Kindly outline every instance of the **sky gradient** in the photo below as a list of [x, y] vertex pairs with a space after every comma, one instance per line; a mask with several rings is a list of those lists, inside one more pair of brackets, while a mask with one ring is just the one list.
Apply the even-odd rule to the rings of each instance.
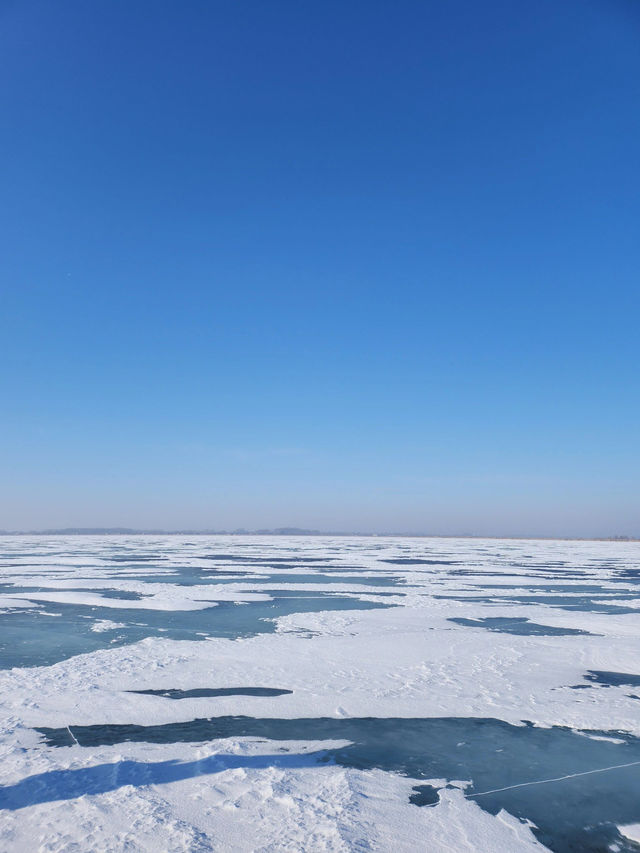
[[0, 529], [75, 526], [249, 528], [291, 525], [336, 530], [593, 536], [640, 533], [640, 279], [640, 8], [635, 0], [316, 2], [165, 2], [9, 0], [0, 7], [0, 105], [2, 193], [0, 212]]

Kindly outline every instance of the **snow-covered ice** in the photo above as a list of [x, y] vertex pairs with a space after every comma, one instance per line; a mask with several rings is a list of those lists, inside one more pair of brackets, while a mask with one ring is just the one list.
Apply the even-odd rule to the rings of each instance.
[[636, 543], [451, 539], [155, 536], [0, 538], [0, 750], [0, 851], [325, 851], [352, 850], [403, 851], [636, 850], [640, 811], [640, 548]]

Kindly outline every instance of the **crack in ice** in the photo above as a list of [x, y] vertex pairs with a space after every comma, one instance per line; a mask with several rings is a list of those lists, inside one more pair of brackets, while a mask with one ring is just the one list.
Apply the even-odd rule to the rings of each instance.
[[584, 771], [548, 779], [530, 781], [508, 786], [470, 794], [465, 794], [464, 798], [469, 799], [523, 787], [550, 783], [562, 781], [583, 776], [606, 772], [613, 770], [640, 765], [640, 760], [632, 762]]

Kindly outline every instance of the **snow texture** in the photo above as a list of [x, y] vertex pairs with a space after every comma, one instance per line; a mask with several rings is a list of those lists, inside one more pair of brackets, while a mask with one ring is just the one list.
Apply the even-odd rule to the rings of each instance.
[[[0, 539], [0, 733], [0, 851], [79, 851], [261, 851], [482, 851], [486, 853], [570, 849], [568, 835], [550, 833], [527, 819], [527, 790], [518, 793], [524, 814], [484, 803], [472, 778], [411, 776], [380, 761], [346, 761], [354, 737], [341, 737], [339, 721], [383, 720], [490, 720], [507, 730], [550, 729], [579, 741], [599, 760], [622, 766], [640, 738], [640, 689], [610, 676], [640, 674], [640, 549], [636, 543], [451, 539], [196, 537], [177, 536], [23, 537]], [[270, 737], [232, 734], [198, 741], [149, 742], [136, 739], [82, 747], [82, 727], [134, 725], [144, 727], [237, 717], [278, 722], [332, 720], [332, 736]], [[634, 850], [640, 839], [640, 817], [621, 807], [605, 814], [606, 836], [592, 836], [588, 850]], [[554, 800], [562, 799], [571, 770], [599, 773], [615, 791], [614, 771], [587, 764], [562, 770], [549, 781], [517, 766], [502, 788], [536, 784]], [[31, 666], [16, 656], [34, 635], [34, 656], [46, 651], [48, 632], [56, 632], [56, 663]], [[220, 689], [222, 695], [170, 698], [131, 691], [195, 691]], [[412, 799], [420, 785], [437, 790], [436, 803], [417, 807]], [[38, 729], [69, 731], [67, 743], [53, 746]], [[215, 621], [224, 615], [239, 630], [220, 636]], [[247, 688], [266, 688], [274, 695], [247, 695]], [[582, 633], [564, 634], [544, 629], [571, 629]]]

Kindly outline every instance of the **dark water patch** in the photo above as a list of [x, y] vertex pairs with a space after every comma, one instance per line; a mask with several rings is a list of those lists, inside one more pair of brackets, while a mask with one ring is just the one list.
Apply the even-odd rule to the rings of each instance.
[[[621, 733], [599, 733], [622, 739], [622, 743], [590, 739], [563, 727], [514, 726], [495, 719], [469, 718], [386, 719], [372, 718], [261, 719], [238, 716], [229, 716], [152, 726], [116, 725], [72, 726], [68, 728], [38, 728], [50, 747], [82, 745], [91, 748], [128, 742], [167, 743], [199, 743], [225, 738], [251, 737], [279, 741], [349, 740], [349, 746], [329, 749], [316, 758], [360, 770], [380, 769], [418, 779], [469, 780], [465, 795], [490, 814], [496, 815], [503, 809], [520, 819], [531, 821], [538, 840], [557, 853], [608, 851], [614, 842], [620, 851], [637, 850], [618, 833], [617, 825], [640, 822], [640, 739]], [[436, 790], [431, 784], [415, 788], [410, 800], [417, 805], [434, 805]], [[8, 786], [0, 792], [0, 799], [10, 802], [17, 796], [17, 786]]]
[[292, 694], [293, 690], [285, 689], [258, 687], [231, 687], [227, 688], [198, 688], [186, 690], [176, 689], [165, 689], [131, 690], [126, 692], [144, 695], [152, 695], [177, 700], [191, 698], [201, 698], [235, 696], [270, 697]]
[[584, 679], [599, 685], [607, 687], [616, 687], [620, 686], [629, 687], [640, 687], [640, 675], [636, 674], [624, 673], [612, 671], [589, 670]]
[[110, 552], [104, 554], [96, 555], [105, 562], [127, 563], [134, 565], [143, 562], [161, 562], [168, 561], [170, 557], [160, 554], [142, 554], [136, 551], [132, 551], [125, 554], [117, 554]]
[[[46, 555], [42, 552], [27, 552], [19, 549], [11, 550], [5, 554], [6, 557], [15, 559], [18, 552], [21, 560], [48, 557], [46, 558], [78, 556], [78, 555], [62, 551], [48, 551]], [[32, 562], [28, 565], [49, 565], [49, 563]], [[10, 565], [26, 565], [23, 563], [12, 563], [7, 564]]]
[[[638, 613], [637, 608], [616, 604], [611, 604], [601, 601], [595, 601], [591, 598], [578, 596], [553, 596], [549, 595], [533, 596], [514, 596], [510, 600], [517, 604], [539, 604], [569, 611], [600, 613], [614, 615]], [[607, 597], [599, 594], [598, 598]]]
[[[194, 567], [183, 569], [179, 572], [157, 576], [148, 576], [136, 578], [147, 582], [158, 582], [171, 583], [177, 586], [196, 586], [213, 584], [217, 585], [232, 584], [239, 581], [246, 582], [246, 589], [253, 583], [263, 586], [273, 584], [299, 585], [322, 584], [334, 584], [393, 587], [406, 585], [406, 579], [397, 575], [375, 574], [346, 575], [319, 573], [269, 573], [216, 569]], [[134, 580], [129, 575], [126, 580]]]
[[594, 570], [591, 569], [585, 570], [578, 570], [574, 567], [559, 567], [549, 564], [509, 563], [508, 565], [536, 573], [545, 572], [555, 576], [583, 578]]
[[[157, 571], [146, 573], [133, 573], [125, 572], [118, 574], [101, 573], [98, 579], [115, 582], [122, 581], [128, 582], [128, 581], [144, 583], [175, 583], [175, 577], [169, 570], [159, 569]], [[93, 580], [96, 578], [87, 578], [87, 580]]]
[[457, 565], [462, 563], [464, 561], [456, 560], [435, 559], [413, 558], [387, 558], [380, 560], [381, 562], [396, 565], [418, 565], [441, 566]]
[[16, 568], [23, 569], [27, 571], [38, 567], [45, 568], [49, 572], [58, 573], [67, 571], [78, 567], [76, 563], [72, 564], [69, 564], [62, 568], [54, 566], [48, 562], [44, 563], [34, 562], [0, 562], [0, 568]]
[[[482, 589], [527, 589], [533, 592], [563, 592], [581, 594], [587, 593], [595, 596], [610, 595], [617, 598], [621, 598], [621, 594], [616, 590], [611, 590], [596, 584], [551, 584], [527, 583], [525, 578], [523, 583], [515, 584], [482, 584]], [[628, 597], [637, 597], [637, 592], [629, 592]]]
[[[638, 613], [638, 608], [604, 602], [581, 596], [524, 595], [493, 596], [468, 595], [434, 594], [433, 598], [455, 600], [463, 603], [471, 602], [497, 606], [514, 605], [541, 605], [569, 611], [600, 613], [614, 615]], [[613, 595], [614, 599], [620, 599], [621, 595]], [[599, 593], [598, 598], [607, 597]], [[631, 596], [634, 600], [637, 596]]]
[[104, 589], [100, 588], [90, 589], [85, 589], [77, 591], [94, 592], [105, 598], [125, 600], [141, 600], [151, 595], [145, 594], [139, 592], [114, 589]]
[[28, 594], [32, 594], [38, 592], [61, 592], [60, 588], [56, 587], [36, 586], [38, 585], [27, 586], [20, 584], [14, 584], [10, 582], [3, 583], [0, 583], [0, 593], [7, 594], [13, 594], [28, 597]]
[[437, 805], [440, 801], [439, 789], [427, 784], [423, 785], [420, 785], [413, 788], [414, 793], [408, 798], [410, 803], [417, 806], [430, 806]]
[[327, 575], [337, 574], [344, 575], [348, 572], [348, 577], [358, 577], [359, 575], [374, 576], [378, 575], [385, 576], [394, 570], [384, 567], [375, 568], [343, 565], [337, 566], [327, 566], [324, 565], [320, 566], [309, 567], [311, 572], [320, 572]]
[[[348, 595], [316, 592], [305, 594], [274, 591], [274, 600], [242, 602], [220, 602], [215, 606], [197, 610], [156, 610], [144, 608], [118, 608], [45, 601], [46, 610], [15, 610], [3, 614], [0, 623], [0, 669], [49, 665], [76, 655], [134, 643], [149, 637], [163, 637], [168, 639], [197, 641], [212, 637], [241, 638], [274, 631], [276, 618], [297, 613], [308, 613], [324, 611], [365, 610], [397, 606], [390, 602], [362, 600]], [[104, 631], [91, 630], [96, 622], [104, 620], [125, 625], [114, 630]]]
[[[475, 603], [490, 604], [499, 599], [495, 596], [477, 595], [470, 595], [450, 593], [439, 593], [437, 594], [433, 594], [431, 597], [438, 600], [451, 600], [462, 603], [469, 602]], [[504, 598], [500, 603], [504, 603]]]
[[195, 586], [213, 584], [229, 584], [247, 580], [253, 580], [260, 581], [267, 577], [266, 573], [263, 575], [256, 572], [248, 571], [216, 569], [208, 567], [194, 567], [182, 569], [174, 574], [168, 581], [178, 586]]
[[[444, 576], [456, 581], [462, 578], [474, 579], [467, 582], [483, 589], [492, 588], [528, 588], [533, 589], [537, 588], [539, 581], [551, 581], [555, 583], [558, 580], [584, 580], [584, 574], [577, 574], [573, 575], [565, 573], [560, 577], [550, 574], [520, 575], [512, 572], [494, 571], [486, 571], [474, 569], [462, 569], [458, 570], [452, 570]], [[490, 585], [485, 582], [485, 578], [493, 578], [491, 577], [508, 579], [511, 583], [507, 584], [498, 583]]]
[[247, 578], [261, 579], [263, 576], [251, 571], [246, 571], [215, 569], [208, 567], [190, 567], [178, 570], [170, 569], [158, 573], [113, 575], [102, 575], [101, 578], [112, 580], [135, 581], [145, 583], [161, 583], [184, 587], [214, 584], [225, 584], [234, 583]]
[[[15, 585], [8, 583], [0, 584], [0, 593], [16, 593], [27, 598], [38, 593], [52, 592], [57, 593], [88, 593], [111, 599], [132, 600], [140, 600], [149, 596], [142, 593], [111, 588], [91, 587], [56, 587]], [[39, 603], [48, 604], [47, 600], [38, 600]]]
[[459, 617], [452, 617], [447, 620], [467, 627], [483, 628], [497, 632], [518, 635], [558, 636], [565, 635], [585, 635], [594, 636], [590, 632], [579, 629], [558, 627], [538, 624], [530, 621], [524, 617], [487, 617], [474, 619]]
[[474, 568], [469, 568], [467, 569], [454, 569], [446, 573], [450, 577], [466, 577], [471, 576], [481, 580], [486, 577], [494, 577], [517, 578], [521, 576], [513, 572], [507, 572], [498, 570], [490, 571], [486, 571], [482, 569]]
[[640, 582], [640, 568], [629, 568], [625, 569], [616, 571], [616, 577], [619, 579], [626, 579], [632, 582]]
[[301, 556], [300, 558], [290, 557], [261, 557], [250, 555], [224, 554], [215, 554], [211, 555], [198, 555], [198, 559], [216, 561], [252, 563], [271, 565], [271, 564], [290, 565], [295, 568], [299, 568], [301, 564], [327, 562], [327, 557], [319, 557]]
[[128, 573], [121, 575], [101, 575], [104, 579], [114, 580], [137, 581], [145, 583], [169, 583], [179, 586], [192, 586], [222, 583], [230, 583], [247, 578], [260, 578], [264, 576], [255, 571], [218, 568], [206, 566], [194, 566], [192, 567], [168, 567], [157, 572], [141, 573], [133, 575]]
[[386, 597], [384, 596], [391, 597], [397, 596], [406, 597], [407, 593], [400, 591], [368, 591], [363, 593], [364, 595], [371, 596]]
[[258, 578], [256, 582], [269, 584], [276, 583], [301, 585], [310, 584], [334, 584], [376, 586], [393, 586], [406, 585], [406, 579], [398, 576], [382, 575], [369, 575], [349, 576], [318, 574], [268, 574], [264, 580]]

